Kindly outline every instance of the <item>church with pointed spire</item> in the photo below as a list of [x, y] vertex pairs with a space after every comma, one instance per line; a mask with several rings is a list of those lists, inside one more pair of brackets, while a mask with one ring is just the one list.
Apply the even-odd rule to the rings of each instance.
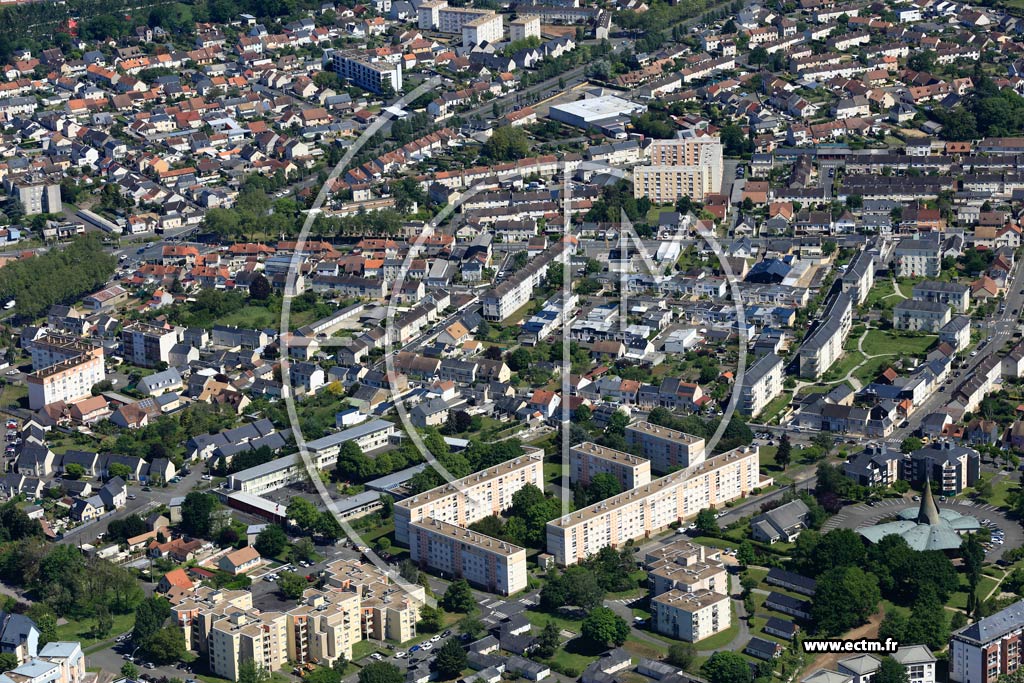
[[952, 551], [958, 549], [962, 542], [962, 535], [979, 529], [980, 525], [977, 519], [971, 516], [962, 515], [951, 509], [940, 510], [932, 494], [930, 476], [925, 481], [919, 507], [902, 509], [894, 521], [883, 522], [873, 526], [858, 528], [856, 531], [872, 543], [877, 543], [887, 536], [896, 535], [903, 537], [910, 548], [921, 551], [928, 550]]

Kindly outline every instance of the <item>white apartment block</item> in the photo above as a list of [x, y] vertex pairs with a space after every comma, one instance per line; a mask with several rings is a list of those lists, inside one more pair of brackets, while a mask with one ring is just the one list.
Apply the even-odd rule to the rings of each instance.
[[686, 468], [703, 462], [705, 455], [705, 442], [703, 438], [644, 421], [640, 421], [626, 427], [625, 437], [628, 444], [639, 447], [642, 455], [650, 461], [652, 470], [656, 472], [665, 473], [677, 468]]
[[481, 17], [496, 14], [491, 10], [456, 7], [449, 7], [445, 6], [438, 9], [438, 17], [437, 30], [442, 33], [461, 34], [464, 26], [469, 23]]
[[84, 354], [94, 354], [103, 355], [102, 348], [94, 346], [86, 341], [74, 336], [47, 334], [31, 342], [30, 347], [33, 370], [39, 370]]
[[536, 15], [524, 15], [518, 17], [510, 22], [510, 40], [513, 42], [532, 37], [540, 37], [541, 33], [541, 24], [540, 17]]
[[799, 373], [801, 377], [816, 379], [821, 377], [844, 353], [844, 345], [852, 325], [853, 317], [853, 306], [851, 296], [844, 292], [837, 295], [827, 307], [817, 328], [805, 338], [799, 349]]
[[841, 280], [842, 291], [849, 294], [855, 305], [863, 304], [874, 285], [874, 277], [876, 266], [874, 254], [866, 249], [854, 256]]
[[757, 417], [769, 403], [782, 393], [784, 386], [785, 366], [784, 359], [774, 353], [770, 353], [763, 356], [746, 369], [740, 395], [740, 412], [753, 417]]
[[920, 277], [935, 278], [941, 274], [941, 243], [938, 235], [925, 235], [915, 239], [901, 240], [894, 250], [898, 277]]
[[183, 330], [179, 328], [167, 329], [159, 326], [141, 322], [134, 322], [124, 326], [121, 337], [123, 354], [126, 361], [132, 364], [142, 367], [153, 367], [162, 362], [169, 363], [170, 351], [181, 340]]
[[462, 42], [464, 47], [469, 47], [486, 43], [496, 43], [502, 40], [504, 32], [503, 19], [501, 15], [492, 13], [475, 18], [463, 24], [461, 31], [462, 35]]
[[83, 354], [36, 371], [26, 376], [29, 392], [29, 408], [36, 411], [46, 405], [60, 401], [70, 403], [90, 396], [92, 387], [105, 379], [105, 369], [102, 351], [98, 349], [99, 353]]
[[380, 94], [388, 87], [395, 93], [399, 93], [402, 88], [402, 69], [400, 63], [390, 63], [382, 61], [371, 61], [361, 54], [353, 52], [332, 51], [324, 55], [325, 59], [330, 58], [332, 68], [341, 80], [350, 82], [366, 90]]
[[684, 566], [673, 561], [663, 560], [648, 566], [648, 575], [652, 595], [657, 596], [674, 590], [689, 593], [705, 590], [724, 594], [728, 594], [728, 575], [722, 562], [695, 562]]
[[618, 480], [623, 490], [627, 491], [651, 482], [651, 471], [650, 460], [590, 442], [585, 442], [570, 448], [570, 482], [576, 484], [589, 485], [593, 477], [598, 474], [610, 474]]
[[418, 28], [422, 30], [432, 30], [436, 29], [439, 23], [439, 14], [441, 9], [448, 7], [447, 0], [426, 0], [417, 8]]
[[701, 509], [714, 508], [747, 495], [760, 484], [758, 448], [753, 446], [739, 448], [714, 456], [695, 466], [675, 472], [645, 485], [581, 509], [548, 523], [546, 528], [547, 548], [559, 565], [573, 565], [606, 547], [620, 547], [628, 541], [647, 538], [677, 522], [694, 517]]
[[560, 242], [553, 245], [529, 262], [513, 275], [485, 293], [482, 297], [483, 317], [488, 320], [501, 322], [515, 313], [532, 299], [534, 289], [542, 283], [546, 277], [548, 268], [554, 263], [565, 263], [571, 250]]
[[701, 201], [708, 194], [721, 192], [723, 165], [723, 148], [718, 138], [703, 138], [679, 140], [657, 140], [648, 148], [651, 165], [636, 167], [634, 171], [634, 194], [636, 198], [647, 197], [654, 203], [673, 203], [683, 195]]
[[892, 310], [894, 328], [900, 330], [916, 331], [932, 333], [938, 333], [951, 319], [950, 305], [938, 301], [918, 300], [903, 300], [896, 304]]
[[697, 642], [727, 629], [731, 626], [731, 611], [728, 595], [704, 590], [699, 590], [691, 593], [674, 590], [651, 599], [652, 624], [658, 633], [673, 638], [689, 642]]
[[254, 618], [244, 612], [235, 612], [224, 616], [215, 622], [210, 632], [208, 660], [211, 670], [218, 676], [234, 681], [238, 680], [242, 661], [253, 661], [257, 667], [268, 672], [276, 671], [287, 663], [287, 617], [282, 613], [266, 613]]
[[526, 549], [440, 520], [428, 519], [410, 524], [409, 529], [410, 536], [409, 543], [411, 559], [421, 566], [442, 572], [446, 575], [461, 578], [487, 591], [507, 596], [525, 589], [527, 585]]
[[396, 541], [408, 546], [410, 539], [409, 525], [429, 518], [462, 527], [511, 507], [513, 495], [527, 484], [534, 484], [538, 489], [544, 490], [543, 461], [543, 451], [535, 448], [525, 448], [526, 454], [455, 481], [396, 502], [394, 510]]

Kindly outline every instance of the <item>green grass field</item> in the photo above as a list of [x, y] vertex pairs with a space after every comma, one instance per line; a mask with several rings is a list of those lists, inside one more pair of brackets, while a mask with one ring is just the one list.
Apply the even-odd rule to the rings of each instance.
[[824, 383], [833, 382], [844, 379], [849, 372], [858, 365], [865, 360], [865, 356], [859, 352], [856, 351], [852, 352], [846, 352], [828, 371], [823, 378]]
[[113, 626], [109, 634], [102, 638], [95, 638], [90, 634], [95, 624], [95, 619], [73, 620], [57, 626], [57, 639], [63, 641], [79, 641], [84, 649], [101, 642], [111, 641], [116, 636], [131, 630], [134, 626], [135, 613], [113, 615]]
[[868, 355], [891, 354], [923, 354], [935, 343], [937, 335], [904, 334], [890, 330], [881, 330], [873, 329], [868, 331], [862, 343], [862, 350]]
[[877, 358], [869, 359], [860, 367], [854, 372], [854, 376], [864, 385], [868, 384], [874, 381], [880, 373], [886, 369], [895, 358], [891, 356], [882, 356]]

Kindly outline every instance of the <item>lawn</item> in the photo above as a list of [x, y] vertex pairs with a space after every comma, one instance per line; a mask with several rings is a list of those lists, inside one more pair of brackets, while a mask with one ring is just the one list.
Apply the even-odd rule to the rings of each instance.
[[760, 420], [766, 424], [770, 423], [778, 417], [789, 405], [792, 399], [792, 391], [785, 391], [770, 402], [762, 411], [759, 415]]
[[775, 457], [778, 450], [778, 446], [761, 446], [759, 449], [759, 457], [760, 465], [762, 470], [768, 470], [781, 471], [782, 468], [778, 466]]
[[380, 650], [374, 641], [366, 640], [361, 640], [354, 643], [352, 647], [352, 661], [358, 661]]
[[109, 634], [102, 638], [92, 637], [91, 631], [95, 624], [95, 619], [74, 620], [57, 626], [57, 640], [64, 641], [79, 641], [84, 649], [97, 643], [112, 641], [116, 636], [129, 631], [134, 627], [134, 613], [113, 615], [113, 626]]
[[992, 496], [989, 497], [988, 502], [993, 505], [999, 507], [1008, 507], [1009, 504], [1007, 498], [1011, 492], [1017, 492], [1020, 488], [1019, 483], [1015, 481], [1011, 478], [1003, 477], [992, 487]]
[[868, 384], [874, 381], [878, 375], [894, 360], [894, 356], [880, 356], [880, 357], [869, 359], [860, 367], [854, 372], [854, 376], [864, 385]]
[[876, 280], [874, 287], [869, 292], [864, 304], [865, 307], [870, 309], [875, 307], [877, 303], [881, 302], [881, 306], [886, 309], [890, 308], [901, 299], [892, 295], [895, 293], [891, 280]]
[[938, 336], [912, 333], [902, 333], [891, 330], [882, 330], [872, 329], [867, 332], [861, 347], [866, 354], [872, 355], [900, 353], [905, 354], [924, 354], [933, 344]]
[[823, 378], [824, 383], [833, 382], [844, 379], [851, 370], [864, 361], [865, 357], [861, 352], [846, 352], [840, 360], [833, 364]]
[[537, 610], [527, 610], [523, 613], [533, 626], [539, 628], [543, 628], [549, 621], [553, 621], [559, 629], [571, 632], [576, 634], [580, 633], [581, 625], [581, 620], [572, 619], [565, 616]]

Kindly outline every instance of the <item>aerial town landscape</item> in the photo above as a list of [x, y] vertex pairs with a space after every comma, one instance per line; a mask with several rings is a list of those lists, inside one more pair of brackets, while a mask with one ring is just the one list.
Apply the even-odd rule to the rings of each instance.
[[1024, 0], [104, 0], [0, 0], [0, 407], [4, 452], [0, 477], [0, 683], [574, 683], [1024, 683]]

